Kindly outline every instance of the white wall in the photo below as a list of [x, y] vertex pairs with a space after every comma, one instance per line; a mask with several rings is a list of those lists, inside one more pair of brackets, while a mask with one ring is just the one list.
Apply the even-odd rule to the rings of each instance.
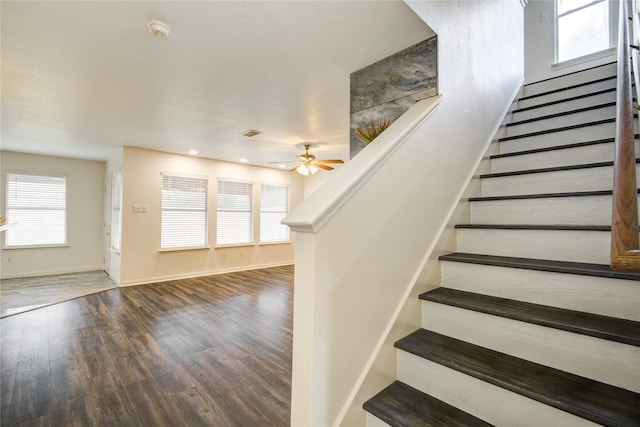
[[[129, 285], [224, 272], [294, 263], [294, 251], [293, 244], [250, 245], [237, 247], [215, 248], [217, 178], [227, 178], [254, 182], [254, 229], [258, 226], [259, 208], [257, 196], [260, 184], [290, 185], [291, 207], [295, 207], [303, 198], [303, 179], [299, 174], [273, 169], [218, 161], [133, 148], [125, 148], [123, 154], [123, 199], [120, 285]], [[209, 249], [160, 252], [161, 196], [162, 182], [160, 172], [171, 172], [204, 175], [209, 176]], [[149, 213], [132, 213], [132, 204], [145, 204], [149, 206]]]
[[[103, 270], [103, 203], [105, 163], [100, 161], [84, 160], [2, 151], [0, 165], [2, 180], [0, 195], [0, 212], [5, 212], [6, 194], [6, 173], [10, 171], [49, 174], [61, 174], [67, 176], [67, 234], [68, 246], [64, 247], [24, 249], [2, 249], [1, 278], [19, 277], [99, 270]], [[13, 262], [7, 265], [6, 257], [10, 255]]]
[[[523, 80], [523, 8], [518, 0], [506, 1], [407, 1], [408, 5], [436, 32], [438, 39], [440, 105], [426, 122], [389, 157], [386, 161], [328, 221], [313, 231], [301, 226], [296, 245], [296, 261], [292, 409], [292, 425], [319, 426], [364, 424], [362, 401], [373, 394], [359, 393], [360, 385], [387, 385], [395, 374], [395, 359], [393, 355], [381, 362], [374, 359], [407, 299], [415, 287], [428, 287], [430, 283], [416, 283], [428, 258], [435, 255], [432, 251], [472, 172]], [[333, 203], [329, 189], [352, 168], [362, 166], [357, 160], [366, 153], [361, 153], [325, 183], [324, 187], [313, 193], [300, 207]], [[413, 310], [413, 317], [402, 319], [408, 329], [419, 324], [419, 310]], [[377, 372], [367, 371], [374, 365]], [[370, 382], [366, 374], [376, 378]]]
[[588, 58], [589, 65], [585, 67], [585, 60], [573, 60], [559, 66], [554, 66], [555, 58], [554, 31], [554, 0], [529, 0], [525, 10], [525, 66], [527, 83], [533, 82], [569, 73], [588, 67], [616, 61], [614, 49], [606, 54], [599, 54]]

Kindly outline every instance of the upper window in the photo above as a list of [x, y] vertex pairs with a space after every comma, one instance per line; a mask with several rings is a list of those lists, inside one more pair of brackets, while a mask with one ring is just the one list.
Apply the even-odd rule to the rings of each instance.
[[120, 250], [121, 232], [121, 204], [122, 182], [122, 176], [120, 171], [113, 173], [112, 188], [112, 204], [111, 227], [111, 242], [112, 248], [119, 251]]
[[284, 186], [266, 185], [261, 185], [260, 206], [260, 241], [265, 243], [276, 242], [285, 242], [289, 241], [289, 227], [285, 225], [281, 224], [281, 222], [288, 212], [289, 200], [289, 188]]
[[252, 183], [218, 180], [217, 208], [217, 245], [247, 244], [252, 242]]
[[615, 45], [615, 20], [611, 17], [617, 15], [611, 10], [614, 6], [610, 0], [556, 0], [556, 61], [561, 62], [607, 49]]
[[162, 173], [162, 184], [161, 249], [174, 249], [179, 248], [202, 247], [207, 245], [207, 199], [208, 177], [197, 176], [199, 177]]
[[6, 230], [5, 241], [5, 247], [46, 246], [57, 246], [66, 245], [67, 241], [66, 218], [66, 194], [67, 178], [63, 176], [42, 175], [8, 172], [7, 177], [7, 220], [18, 224]]

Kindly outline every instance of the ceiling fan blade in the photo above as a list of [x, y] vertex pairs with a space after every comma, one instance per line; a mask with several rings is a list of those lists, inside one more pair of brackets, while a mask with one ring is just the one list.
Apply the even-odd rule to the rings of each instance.
[[315, 166], [322, 169], [327, 170], [332, 170], [335, 168], [326, 165], [319, 162], [315, 162], [314, 166]]
[[296, 171], [299, 166], [300, 165], [296, 166], [289, 170], [290, 171]]
[[343, 160], [337, 159], [323, 159], [321, 160], [316, 160], [316, 161], [321, 163], [338, 164], [343, 164], [344, 162]]

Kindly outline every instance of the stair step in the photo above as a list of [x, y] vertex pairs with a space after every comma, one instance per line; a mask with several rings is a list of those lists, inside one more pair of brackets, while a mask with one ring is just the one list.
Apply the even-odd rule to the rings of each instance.
[[532, 95], [550, 91], [559, 90], [582, 83], [589, 84], [595, 80], [606, 78], [615, 78], [617, 71], [617, 62], [610, 62], [581, 70], [525, 84], [523, 87], [524, 96]]
[[561, 112], [508, 123], [505, 125], [506, 129], [506, 136], [512, 136], [530, 133], [550, 128], [565, 127], [573, 125], [580, 125], [586, 122], [591, 122], [609, 118], [615, 118], [616, 110], [614, 101], [608, 103], [580, 108], [574, 110]]
[[420, 295], [420, 299], [511, 319], [604, 339], [640, 347], [640, 323], [627, 320], [542, 305], [496, 297], [441, 287]]
[[[616, 76], [611, 76], [572, 86], [565, 88], [561, 88], [557, 90], [548, 91], [533, 95], [519, 98], [517, 104], [518, 108], [524, 108], [544, 103], [551, 102], [585, 94], [588, 94], [597, 91], [616, 87], [617, 81]], [[526, 93], [526, 88], [524, 90]]]
[[[479, 177], [483, 179], [487, 178], [491, 178], [511, 176], [515, 176], [531, 174], [553, 172], [571, 170], [605, 167], [612, 167], [615, 163], [612, 161], [605, 161], [601, 162], [595, 162], [586, 164], [572, 165], [557, 166], [545, 168], [540, 168], [505, 172], [481, 174]], [[640, 158], [636, 160], [636, 164], [640, 164]]]
[[[573, 143], [548, 147], [543, 147], [534, 149], [515, 151], [506, 153], [494, 154], [490, 156], [490, 159], [496, 159], [512, 157], [553, 151], [576, 148], [587, 146], [614, 143], [616, 139], [612, 137], [610, 138], [606, 138]], [[635, 134], [636, 139], [640, 138], [640, 134]]]
[[577, 262], [597, 263], [602, 264], [608, 263], [610, 259], [611, 233], [599, 231], [565, 230], [551, 229], [529, 229], [463, 228], [457, 230], [457, 247], [459, 251], [469, 253], [479, 253], [489, 255], [523, 257], [529, 256], [533, 258]]
[[522, 223], [533, 224], [554, 224], [558, 225], [577, 224], [606, 224], [611, 222], [612, 206], [612, 190], [603, 190], [601, 191], [566, 192], [509, 195], [485, 197], [473, 197], [468, 199], [470, 203], [470, 222], [478, 224], [518, 224]]
[[417, 426], [432, 427], [465, 426], [476, 427], [492, 426], [490, 424], [422, 392], [399, 381], [394, 381], [393, 383], [369, 400], [364, 403], [363, 408], [370, 413], [391, 426], [396, 427], [412, 427]]
[[[533, 260], [535, 268], [528, 268], [517, 263], [518, 258], [504, 257], [512, 263], [491, 262], [497, 257], [478, 254], [466, 254], [460, 262], [454, 254], [453, 260], [442, 259], [441, 264], [441, 286], [454, 289], [505, 298], [614, 317], [640, 322], [640, 295], [638, 291], [640, 276], [620, 278], [592, 274], [592, 270], [586, 269], [577, 274], [575, 269], [561, 272], [549, 271], [538, 265], [546, 260]], [[597, 265], [608, 273], [612, 271], [607, 266]]]
[[[635, 392], [640, 393], [640, 372], [637, 367], [640, 360], [640, 347], [616, 340], [619, 335], [610, 335], [616, 328], [604, 328], [607, 338], [590, 334], [590, 323], [580, 324], [572, 314], [583, 316], [585, 312], [558, 307], [555, 300], [548, 304], [535, 304], [531, 301], [511, 300], [501, 295], [495, 296], [450, 288], [440, 288], [430, 296], [424, 296], [421, 302], [422, 328], [487, 348]], [[519, 279], [518, 269], [510, 271], [515, 284]], [[545, 322], [538, 321], [550, 311], [553, 316]], [[488, 302], [476, 300], [482, 298], [496, 299]], [[618, 319], [610, 316], [598, 316], [604, 319]], [[521, 311], [514, 315], [508, 308]], [[638, 324], [627, 319], [627, 323]], [[532, 309], [542, 306], [543, 310]], [[502, 303], [501, 308], [494, 307]]]
[[522, 139], [535, 136], [546, 135], [565, 131], [570, 130], [577, 129], [604, 124], [611, 123], [615, 123], [615, 118], [605, 118], [607, 119], [596, 120], [584, 123], [569, 125], [571, 126], [563, 126], [531, 132], [523, 134], [516, 135], [512, 135], [499, 138], [498, 142], [512, 141], [510, 140]]
[[[598, 191], [613, 188], [613, 161], [602, 162], [572, 165], [557, 166], [515, 171], [490, 173], [480, 175], [481, 183], [481, 192], [483, 196], [496, 196], [512, 194], [531, 194], [573, 191]], [[640, 167], [637, 166], [638, 172], [640, 176]], [[640, 158], [635, 164], [640, 164]]]
[[616, 88], [613, 87], [589, 93], [565, 98], [557, 100], [519, 108], [512, 111], [512, 120], [522, 120], [563, 111], [568, 111], [572, 109], [580, 108], [586, 105], [593, 105], [601, 103], [615, 101], [616, 97]]
[[546, 102], [550, 101], [592, 92], [615, 86], [617, 78], [615, 74], [602, 77], [595, 78], [570, 85], [553, 88], [545, 87], [540, 83], [536, 85], [532, 84], [525, 85], [523, 88], [523, 96], [518, 99], [519, 104], [525, 101], [535, 100], [533, 102], [539, 101]]
[[498, 256], [470, 253], [457, 252], [439, 256], [439, 260], [465, 263], [489, 265], [512, 268], [535, 270], [550, 272], [581, 275], [629, 280], [640, 281], [640, 273], [615, 270], [613, 270], [607, 265], [577, 262], [570, 262], [562, 261], [502, 256]]
[[[485, 348], [423, 329], [420, 329], [395, 343], [396, 348], [472, 377], [583, 418], [607, 426], [637, 426], [640, 419], [640, 394], [612, 386]], [[510, 414], [512, 425], [518, 425], [516, 418], [519, 414], [515, 412]], [[529, 420], [531, 425], [535, 425], [536, 421]]]
[[606, 119], [582, 124], [556, 128], [538, 132], [532, 132], [528, 134], [514, 136], [504, 137], [498, 139], [500, 154], [520, 151], [554, 147], [564, 145], [578, 143], [585, 141], [612, 138], [615, 136], [615, 119]]

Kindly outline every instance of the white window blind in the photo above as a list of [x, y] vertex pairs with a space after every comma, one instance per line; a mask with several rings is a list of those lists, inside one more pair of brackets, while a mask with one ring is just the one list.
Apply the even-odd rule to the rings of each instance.
[[240, 182], [218, 180], [217, 208], [217, 245], [239, 244], [252, 243], [252, 184]]
[[280, 223], [288, 212], [289, 202], [289, 188], [284, 186], [266, 185], [261, 185], [260, 212], [260, 241], [265, 243], [274, 242], [284, 242], [289, 241], [289, 227]]
[[111, 228], [111, 242], [112, 248], [119, 251], [120, 250], [121, 234], [121, 209], [122, 187], [122, 177], [120, 171], [113, 174], [112, 185], [112, 205]]
[[66, 245], [66, 176], [50, 176], [9, 172], [7, 176], [7, 220], [18, 224], [6, 230], [5, 245], [7, 247]]
[[195, 247], [207, 246], [207, 198], [208, 178], [188, 176], [166, 173], [162, 173], [162, 183], [161, 248], [165, 249]]

